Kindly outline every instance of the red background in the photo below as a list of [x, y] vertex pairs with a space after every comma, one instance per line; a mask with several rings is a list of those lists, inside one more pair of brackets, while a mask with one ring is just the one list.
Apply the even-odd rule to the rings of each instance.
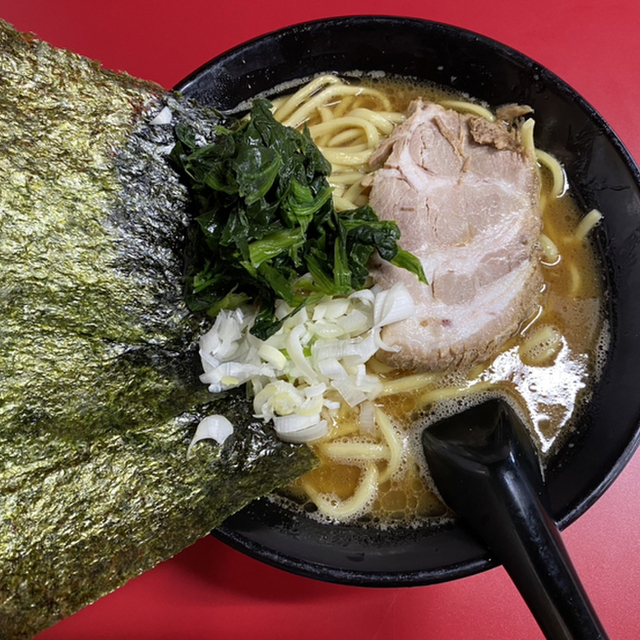
[[[0, 0], [0, 17], [57, 45], [100, 60], [104, 66], [171, 86], [213, 56], [245, 40], [271, 30], [309, 19], [360, 13], [396, 14], [430, 19], [468, 28], [506, 43], [548, 67], [575, 88], [607, 119], [635, 158], [640, 161], [640, 127], [637, 120], [640, 101], [640, 4], [635, 0], [539, 0], [534, 3], [516, 3], [505, 0], [450, 0], [342, 1], [308, 2], [251, 0], [187, 0], [183, 2], [119, 0]], [[297, 577], [251, 560], [209, 537], [37, 637], [41, 640], [168, 639], [200, 640], [212, 638], [278, 640], [340, 638], [355, 640], [539, 640], [543, 637], [502, 568], [446, 584], [419, 588], [377, 590], [331, 585]], [[606, 494], [562, 535], [611, 639], [637, 640], [640, 634], [640, 460], [638, 453]]]

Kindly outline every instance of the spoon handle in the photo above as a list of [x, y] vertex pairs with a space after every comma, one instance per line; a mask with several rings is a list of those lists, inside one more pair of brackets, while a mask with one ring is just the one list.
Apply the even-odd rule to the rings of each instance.
[[491, 485], [485, 499], [496, 501], [491, 509], [493, 516], [490, 520], [480, 514], [472, 524], [492, 551], [500, 560], [532, 612], [547, 640], [607, 640], [608, 637], [593, 608], [569, 557], [556, 525], [549, 516], [529, 483], [507, 463], [493, 468], [485, 482]]
[[607, 640], [607, 636], [591, 604], [572, 564], [557, 528], [545, 507], [546, 491], [533, 446], [524, 426], [512, 409], [504, 402], [494, 399], [444, 420], [424, 430], [422, 436], [425, 455], [434, 481], [445, 501], [482, 540], [494, 556], [502, 563], [526, 602], [548, 640]]

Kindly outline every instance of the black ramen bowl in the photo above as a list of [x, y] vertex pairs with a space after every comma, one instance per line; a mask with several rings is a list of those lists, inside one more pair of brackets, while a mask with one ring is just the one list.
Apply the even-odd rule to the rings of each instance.
[[[280, 86], [324, 72], [378, 72], [436, 82], [497, 106], [508, 103], [528, 104], [535, 109], [537, 145], [556, 156], [564, 166], [574, 195], [585, 212], [597, 207], [605, 216], [596, 233], [606, 283], [608, 314], [612, 338], [603, 374], [573, 436], [551, 461], [545, 474], [553, 518], [563, 529], [597, 500], [623, 468], [639, 443], [640, 395], [636, 386], [640, 371], [640, 174], [631, 157], [602, 117], [579, 95], [547, 69], [514, 50], [480, 35], [442, 24], [415, 19], [380, 16], [353, 16], [301, 24], [257, 38], [217, 57], [189, 76], [176, 88], [185, 94], [224, 111]], [[213, 535], [250, 556], [295, 573], [327, 581], [367, 586], [404, 586], [429, 584], [465, 576], [497, 564], [483, 545], [461, 524], [430, 528], [380, 530], [317, 523], [262, 498], [227, 520]]]

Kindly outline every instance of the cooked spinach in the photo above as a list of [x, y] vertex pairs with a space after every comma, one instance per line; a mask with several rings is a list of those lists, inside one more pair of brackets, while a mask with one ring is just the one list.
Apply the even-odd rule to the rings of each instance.
[[197, 209], [197, 225], [187, 275], [187, 302], [193, 311], [205, 311], [214, 316], [223, 308], [232, 308], [250, 299], [258, 299], [262, 305], [261, 313], [251, 332], [263, 338], [277, 330], [274, 315], [274, 302], [279, 297], [295, 308], [322, 295], [344, 295], [364, 287], [368, 276], [367, 262], [375, 249], [384, 260], [411, 271], [426, 283], [419, 259], [398, 247], [400, 232], [395, 222], [379, 220], [369, 205], [340, 214], [334, 209], [328, 177], [331, 167], [314, 143], [306, 129], [302, 132], [282, 125], [273, 118], [268, 100], [259, 99], [254, 102], [248, 118], [218, 129], [218, 136], [213, 144], [200, 146], [193, 131], [186, 125], [176, 126], [177, 143], [171, 155], [188, 183]]

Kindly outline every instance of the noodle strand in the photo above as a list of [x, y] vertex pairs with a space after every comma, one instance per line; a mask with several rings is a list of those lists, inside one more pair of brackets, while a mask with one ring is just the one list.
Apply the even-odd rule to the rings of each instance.
[[[406, 405], [415, 410], [440, 402], [495, 389], [494, 383], [480, 378], [487, 365], [479, 365], [469, 376], [469, 384], [445, 385], [444, 374], [417, 373], [389, 379], [384, 377], [393, 370], [373, 357], [366, 367], [383, 378], [383, 390], [372, 403], [366, 419], [356, 416], [357, 412], [340, 409], [334, 414], [332, 431], [316, 448], [322, 456], [338, 464], [359, 469], [358, 484], [348, 498], [340, 499], [336, 494], [320, 491], [308, 475], [301, 482], [302, 488], [321, 514], [334, 520], [347, 521], [363, 513], [376, 499], [381, 485], [394, 487], [400, 476], [404, 477], [404, 439], [390, 417], [389, 407]], [[405, 121], [407, 115], [396, 111], [389, 97], [374, 88], [349, 84], [332, 75], [324, 75], [314, 79], [287, 98], [273, 100], [274, 117], [287, 126], [298, 127], [307, 126], [310, 135], [333, 169], [329, 177], [335, 209], [340, 212], [368, 203], [368, 181], [364, 179], [372, 172], [368, 162], [373, 152], [397, 125]], [[583, 241], [603, 216], [594, 209], [582, 219], [572, 234], [566, 238], [554, 231], [552, 218], [547, 219], [550, 229], [540, 235], [541, 262], [550, 269], [563, 261], [567, 263], [569, 297], [577, 295], [583, 285], [580, 273], [571, 256], [560, 256], [566, 245]], [[518, 349], [520, 360], [528, 366], [547, 366], [556, 356], [566, 340], [559, 330], [548, 324], [536, 326], [541, 321], [542, 308], [521, 330], [525, 336]], [[521, 123], [519, 132], [522, 147], [535, 158], [538, 175], [547, 170], [551, 177], [540, 196], [540, 207], [544, 210], [566, 194], [567, 181], [563, 166], [551, 155], [535, 147], [534, 136], [535, 121], [530, 118]], [[443, 107], [495, 121], [496, 117], [488, 108], [463, 100], [438, 99]]]

